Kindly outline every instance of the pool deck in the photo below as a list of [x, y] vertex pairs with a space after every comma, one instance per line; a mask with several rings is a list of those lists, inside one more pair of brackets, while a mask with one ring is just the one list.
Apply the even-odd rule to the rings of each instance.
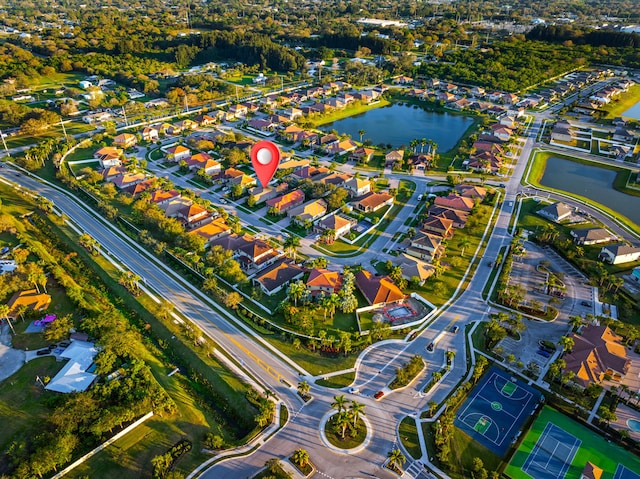
[[625, 405], [620, 403], [617, 408], [616, 412], [617, 420], [615, 423], [611, 423], [611, 427], [618, 430], [627, 430], [631, 438], [637, 441], [640, 440], [640, 432], [636, 432], [630, 429], [627, 425], [627, 420], [635, 420], [640, 422], [640, 413]]

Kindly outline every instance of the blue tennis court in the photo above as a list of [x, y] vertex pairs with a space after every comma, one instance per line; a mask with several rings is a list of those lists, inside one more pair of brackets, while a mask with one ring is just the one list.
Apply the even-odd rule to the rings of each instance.
[[458, 411], [454, 424], [473, 438], [487, 447], [502, 457], [517, 436], [527, 417], [535, 411], [540, 395], [531, 387], [512, 377], [507, 373], [493, 366]]
[[581, 445], [581, 441], [549, 421], [546, 426], [531, 452], [522, 467], [522, 471], [535, 479], [563, 479]]
[[618, 464], [618, 466], [614, 475], [613, 479], [640, 479], [640, 475], [629, 469], [622, 464]]

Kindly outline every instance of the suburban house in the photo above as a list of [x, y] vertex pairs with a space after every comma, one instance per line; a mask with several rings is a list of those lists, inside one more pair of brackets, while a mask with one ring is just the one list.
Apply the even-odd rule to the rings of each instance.
[[348, 190], [349, 196], [354, 197], [358, 197], [363, 196], [371, 192], [371, 182], [367, 179], [362, 179], [353, 177], [346, 181], [343, 186]]
[[322, 233], [325, 231], [333, 232], [333, 238], [330, 238], [334, 241], [350, 232], [351, 228], [357, 224], [357, 221], [352, 219], [348, 219], [340, 215], [332, 214], [319, 221], [314, 227], [314, 231], [318, 233]]
[[272, 295], [280, 291], [291, 282], [303, 277], [305, 270], [301, 267], [297, 265], [291, 260], [287, 258], [283, 258], [272, 265], [266, 268], [256, 275], [252, 280], [253, 284], [259, 286], [265, 294]]
[[598, 257], [603, 261], [613, 264], [619, 264], [636, 261], [640, 260], [640, 248], [631, 246], [624, 243], [616, 243], [618, 244], [607, 245], [602, 248]]
[[558, 202], [547, 206], [538, 211], [537, 213], [542, 216], [554, 222], [560, 222], [570, 217], [573, 212], [573, 208], [563, 203]]
[[177, 210], [175, 217], [182, 222], [185, 227], [190, 228], [197, 227], [211, 220], [211, 214], [208, 210], [196, 203], [192, 203]]
[[473, 199], [457, 195], [449, 195], [445, 197], [436, 197], [434, 201], [434, 205], [466, 212], [471, 212], [476, 204]]
[[398, 163], [402, 163], [404, 156], [404, 150], [393, 150], [385, 155], [385, 167], [394, 167]]
[[428, 215], [433, 216], [442, 217], [453, 221], [453, 227], [458, 228], [464, 228], [468, 219], [469, 213], [461, 211], [443, 207], [432, 205], [428, 210]]
[[353, 151], [348, 159], [358, 162], [356, 163], [368, 163], [373, 157], [375, 150], [371, 148], [364, 147], [360, 147]]
[[206, 245], [209, 245], [211, 241], [231, 233], [231, 228], [221, 216], [211, 221], [190, 231], [189, 234], [198, 235], [206, 240]]
[[216, 123], [216, 118], [208, 115], [206, 114], [202, 114], [204, 115], [199, 115], [194, 118], [194, 121], [198, 123], [201, 126], [206, 127], [204, 126], [209, 126]]
[[327, 202], [320, 198], [307, 203], [292, 208], [287, 211], [287, 216], [293, 219], [297, 223], [302, 225], [307, 221], [313, 221], [325, 215], [327, 211]]
[[442, 217], [436, 216], [428, 216], [424, 222], [421, 227], [425, 231], [434, 233], [440, 235], [445, 239], [453, 237], [455, 230], [453, 226], [453, 221]]
[[593, 382], [598, 383], [604, 380], [606, 375], [615, 381], [620, 381], [628, 371], [632, 361], [626, 357], [626, 348], [622, 343], [622, 338], [613, 332], [609, 327], [589, 325], [584, 327], [580, 336], [574, 333], [570, 336], [574, 341], [574, 345], [571, 351], [564, 355], [566, 366], [564, 371], [573, 371], [575, 375], [573, 381], [584, 387]]
[[424, 231], [419, 231], [415, 236], [409, 240], [409, 245], [406, 249], [406, 253], [411, 256], [431, 262], [432, 260], [441, 256], [444, 251], [444, 247], [442, 244], [443, 238], [442, 236]]
[[132, 134], [128, 133], [123, 133], [114, 137], [113, 141], [113, 145], [117, 147], [125, 149], [135, 146], [137, 142], [136, 136]]
[[617, 236], [611, 233], [607, 230], [603, 228], [583, 228], [579, 229], [574, 229], [569, 232], [575, 243], [582, 245], [590, 245], [609, 242], [617, 240]]
[[248, 235], [239, 236], [235, 234], [230, 234], [218, 238], [210, 242], [210, 248], [219, 245], [224, 249], [233, 252], [233, 258], [239, 262], [241, 267], [245, 272], [249, 273], [257, 271], [271, 264], [282, 255], [266, 242]]
[[109, 179], [109, 182], [113, 183], [118, 189], [122, 190], [142, 182], [146, 179], [145, 173], [125, 173], [113, 177]]
[[386, 193], [381, 193], [371, 192], [359, 200], [358, 200], [353, 203], [354, 207], [359, 211], [367, 213], [370, 212], [374, 212], [386, 206], [394, 204], [394, 197]]
[[487, 189], [483, 187], [475, 185], [466, 185], [460, 184], [455, 186], [454, 190], [456, 191], [458, 195], [469, 198], [474, 199], [478, 198], [481, 202], [486, 197], [487, 193]]
[[350, 180], [353, 177], [347, 173], [331, 172], [316, 180], [317, 182], [328, 185], [333, 185], [337, 187], [344, 187], [346, 182]]
[[303, 203], [305, 198], [304, 191], [297, 189], [283, 195], [266, 201], [269, 208], [274, 208], [278, 214], [283, 213], [290, 209]]
[[98, 376], [90, 371], [95, 357], [99, 353], [99, 349], [93, 343], [82, 341], [72, 340], [70, 345], [59, 355], [60, 359], [68, 359], [68, 361], [56, 375], [46, 384], [45, 389], [62, 393], [82, 392], [89, 388]]
[[35, 289], [31, 289], [29, 290], [23, 290], [15, 293], [10, 299], [7, 304], [9, 311], [6, 316], [15, 320], [19, 310], [25, 307], [30, 310], [35, 311], [42, 311], [48, 308], [51, 302], [51, 295], [40, 293]]
[[16, 270], [18, 265], [17, 264], [14, 260], [8, 260], [2, 259], [4, 260], [0, 260], [0, 275], [7, 273], [10, 273]]
[[272, 186], [267, 186], [263, 188], [262, 186], [255, 186], [249, 190], [249, 194], [255, 198], [255, 204], [259, 204], [268, 200], [276, 197], [283, 194], [288, 190], [289, 186], [288, 184], [283, 182], [274, 187]]
[[423, 285], [428, 278], [433, 275], [435, 271], [435, 267], [428, 263], [404, 253], [393, 259], [393, 264], [400, 267], [402, 272], [402, 277], [408, 281], [417, 280], [420, 285]]
[[180, 162], [181, 160], [185, 160], [191, 156], [191, 150], [183, 145], [177, 145], [166, 150], [167, 158], [172, 161], [176, 162]]
[[313, 268], [310, 273], [306, 283], [307, 288], [313, 297], [323, 294], [327, 296], [331, 295], [333, 293], [338, 293], [340, 289], [342, 281], [342, 276], [340, 272], [319, 268]]
[[572, 142], [575, 137], [575, 133], [570, 123], [566, 121], [558, 121], [554, 126], [551, 132], [551, 139], [556, 141], [567, 142]]
[[155, 178], [149, 178], [141, 182], [122, 189], [124, 191], [130, 194], [135, 197], [136, 197], [145, 192], [153, 188], [156, 183]]
[[353, 151], [358, 148], [357, 144], [351, 139], [348, 139], [341, 141], [336, 144], [335, 143], [327, 147], [327, 153], [335, 155], [342, 155]]
[[190, 171], [196, 171], [203, 170], [208, 175], [215, 175], [221, 172], [221, 164], [215, 160], [209, 155], [206, 153], [197, 153], [186, 160], [187, 165]]
[[242, 118], [246, 117], [247, 113], [248, 113], [248, 109], [245, 105], [236, 104], [229, 107], [227, 118], [229, 119]]
[[370, 305], [386, 304], [401, 301], [405, 299], [405, 295], [398, 287], [389, 276], [377, 276], [366, 270], [362, 270], [355, 274], [355, 284]]
[[144, 128], [142, 132], [142, 136], [143, 140], [149, 142], [158, 140], [160, 131], [158, 127], [152, 126], [148, 126]]
[[157, 190], [151, 193], [150, 202], [156, 204], [157, 206], [161, 206], [166, 204], [173, 200], [181, 197], [181, 195], [178, 191], [174, 190]]
[[106, 169], [110, 167], [119, 166], [122, 164], [120, 159], [123, 155], [123, 150], [119, 148], [111, 147], [102, 147], [94, 153], [94, 158], [98, 159], [102, 168]]

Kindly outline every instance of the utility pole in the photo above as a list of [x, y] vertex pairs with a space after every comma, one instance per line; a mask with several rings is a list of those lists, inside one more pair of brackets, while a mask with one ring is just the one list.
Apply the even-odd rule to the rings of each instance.
[[7, 156], [11, 156], [6, 144], [5, 137], [2, 133], [1, 129], [0, 131], [0, 137], [2, 138], [2, 142], [5, 150], [7, 154]]
[[128, 125], [127, 117], [126, 116], [125, 105], [122, 106], [122, 111], [124, 119], [125, 125]]

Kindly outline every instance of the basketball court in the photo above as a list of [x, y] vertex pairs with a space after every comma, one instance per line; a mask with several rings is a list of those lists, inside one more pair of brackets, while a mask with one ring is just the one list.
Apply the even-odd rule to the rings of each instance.
[[500, 456], [505, 453], [518, 434], [527, 417], [534, 412], [538, 403], [539, 395], [534, 389], [512, 377], [504, 371], [494, 367], [490, 370], [482, 381], [477, 385], [472, 394], [463, 404], [459, 411], [454, 424], [459, 428]]

